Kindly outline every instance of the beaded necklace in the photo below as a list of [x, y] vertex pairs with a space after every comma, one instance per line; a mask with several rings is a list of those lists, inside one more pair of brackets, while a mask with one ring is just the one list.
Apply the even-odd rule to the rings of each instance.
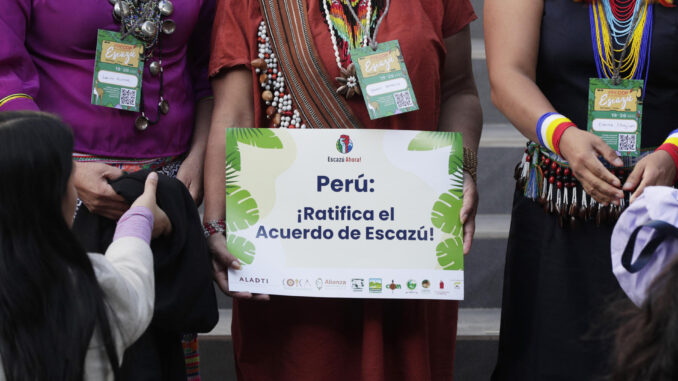
[[644, 73], [646, 78], [649, 66], [653, 20], [653, 5], [643, 0], [627, 0], [622, 3], [615, 0], [595, 0], [590, 3], [589, 10], [592, 42], [594, 41], [594, 55], [599, 78], [626, 79], [642, 79]]
[[306, 124], [303, 122], [299, 111], [293, 106], [292, 97], [286, 86], [286, 83], [281, 71], [268, 34], [266, 22], [262, 21], [259, 26], [257, 31], [258, 53], [258, 58], [251, 62], [259, 81], [262, 90], [261, 97], [266, 106], [265, 110], [266, 118], [272, 121], [274, 127], [291, 128], [306, 128]]
[[[362, 32], [362, 47], [369, 45], [376, 50], [376, 36], [381, 23], [388, 11], [390, 1], [387, 0], [385, 9], [377, 22], [372, 35], [370, 34], [373, 17], [372, 11], [373, 9], [371, 0], [360, 0], [351, 2], [350, 0], [321, 0], [333, 47], [336, 62], [342, 76], [335, 78], [340, 85], [337, 89], [337, 93], [343, 95], [347, 98], [351, 98], [355, 94], [360, 94], [360, 88], [355, 70], [355, 66], [350, 57], [350, 48], [356, 47], [350, 35], [358, 35]], [[337, 37], [334, 30], [345, 31], [345, 35], [344, 40], [349, 44], [354, 46], [345, 46], [343, 50], [347, 64], [344, 68], [340, 54]], [[343, 1], [348, 1], [347, 6], [351, 14], [357, 25], [351, 33], [349, 33], [348, 20], [343, 10]], [[357, 14], [354, 8], [356, 2], [360, 6]], [[328, 1], [331, 5], [331, 12], [328, 6]], [[366, 6], [366, 10], [363, 17], [363, 11]], [[375, 16], [379, 12], [373, 12]]]

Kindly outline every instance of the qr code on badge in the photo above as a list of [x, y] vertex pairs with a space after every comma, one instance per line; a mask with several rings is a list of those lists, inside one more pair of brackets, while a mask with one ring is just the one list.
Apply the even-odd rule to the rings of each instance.
[[136, 105], [136, 100], [137, 90], [133, 89], [129, 89], [121, 88], [120, 97], [120, 105], [123, 106], [135, 107]]
[[637, 150], [636, 143], [636, 134], [620, 134], [618, 142], [618, 151], [623, 152], [629, 152]]
[[395, 93], [394, 96], [397, 108], [401, 109], [411, 107], [415, 106], [410, 95], [409, 91], [402, 91], [404, 92]]

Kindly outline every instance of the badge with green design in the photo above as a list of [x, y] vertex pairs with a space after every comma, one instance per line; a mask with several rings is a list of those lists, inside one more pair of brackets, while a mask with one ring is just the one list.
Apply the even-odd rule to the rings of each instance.
[[229, 270], [229, 290], [281, 295], [320, 297], [462, 300], [464, 292], [463, 226], [459, 218], [463, 202], [463, 147], [461, 134], [452, 132], [322, 129], [282, 129], [228, 128], [226, 132], [225, 185], [226, 203], [226, 248], [242, 265], [241, 270]]
[[621, 80], [616, 83], [610, 79], [591, 78], [589, 82], [588, 131], [602, 138], [608, 145], [622, 156], [638, 156], [641, 143], [641, 133], [643, 88], [644, 80]]
[[106, 30], [98, 30], [98, 36], [91, 99], [92, 104], [101, 106], [138, 112], [140, 108], [140, 101], [143, 73], [143, 44], [132, 35], [122, 39], [120, 33]]
[[376, 51], [368, 46], [351, 50], [351, 57], [355, 65], [363, 97], [372, 120], [417, 110], [419, 109], [400, 47], [397, 40], [394, 40], [378, 44]]

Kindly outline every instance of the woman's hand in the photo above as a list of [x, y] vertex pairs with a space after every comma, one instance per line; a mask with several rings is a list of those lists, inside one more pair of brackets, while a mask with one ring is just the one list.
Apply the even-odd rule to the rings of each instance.
[[208, 239], [208, 244], [211, 254], [212, 252], [213, 272], [214, 278], [221, 290], [226, 294], [235, 298], [259, 300], [270, 300], [269, 295], [261, 294], [254, 294], [247, 292], [230, 292], [228, 284], [228, 269], [239, 270], [241, 269], [240, 261], [228, 251], [226, 237], [222, 234], [213, 234]]
[[620, 180], [604, 166], [598, 157], [602, 155], [608, 162], [615, 166], [622, 166], [623, 162], [617, 155], [614, 150], [599, 137], [577, 128], [568, 128], [562, 135], [559, 147], [563, 157], [569, 162], [575, 176], [581, 183], [585, 191], [598, 202], [606, 205], [610, 203], [618, 204], [620, 199], [624, 197]]
[[463, 247], [464, 255], [468, 254], [471, 248], [474, 234], [475, 232], [475, 218], [477, 211], [479, 198], [477, 190], [477, 186], [471, 175], [464, 171], [463, 202], [460, 214], [461, 221], [464, 227], [464, 238]]
[[79, 197], [90, 212], [100, 215], [113, 220], [119, 219], [125, 211], [129, 209], [129, 205], [124, 198], [116, 193], [107, 180], [113, 180], [123, 175], [123, 171], [115, 167], [100, 163], [92, 163], [76, 162], [76, 169], [74, 173], [74, 180], [76, 189]]
[[185, 159], [178, 170], [177, 177], [188, 189], [197, 206], [201, 204], [203, 196], [203, 164], [204, 154], [191, 151]]
[[158, 176], [156, 172], [151, 172], [146, 179], [144, 193], [137, 198], [132, 205], [132, 207], [141, 206], [148, 208], [153, 213], [154, 219], [154, 223], [152, 237], [156, 238], [163, 235], [169, 235], [172, 231], [172, 225], [167, 215], [157, 204], [156, 199], [156, 195], [158, 180]]
[[674, 180], [676, 176], [676, 169], [675, 164], [671, 156], [665, 151], [660, 150], [648, 155], [639, 161], [623, 186], [623, 190], [628, 191], [635, 191], [629, 200], [632, 202], [643, 193], [645, 187], [657, 185], [670, 186], [674, 185]]

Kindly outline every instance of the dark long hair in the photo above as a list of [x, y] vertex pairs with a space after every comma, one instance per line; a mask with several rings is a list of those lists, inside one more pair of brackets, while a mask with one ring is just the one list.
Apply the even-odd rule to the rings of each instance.
[[619, 315], [621, 322], [615, 336], [615, 347], [613, 355], [613, 369], [610, 379], [614, 381], [673, 381], [678, 380], [678, 258], [675, 259], [657, 277], [650, 285], [647, 298], [639, 309], [633, 305], [621, 309]]
[[96, 326], [100, 331], [114, 375], [118, 379], [118, 362], [102, 292], [97, 282], [91, 262], [64, 219], [62, 207], [72, 169], [73, 138], [69, 129], [56, 117], [36, 112], [0, 112], [0, 355], [7, 381], [83, 380], [84, 362]]

